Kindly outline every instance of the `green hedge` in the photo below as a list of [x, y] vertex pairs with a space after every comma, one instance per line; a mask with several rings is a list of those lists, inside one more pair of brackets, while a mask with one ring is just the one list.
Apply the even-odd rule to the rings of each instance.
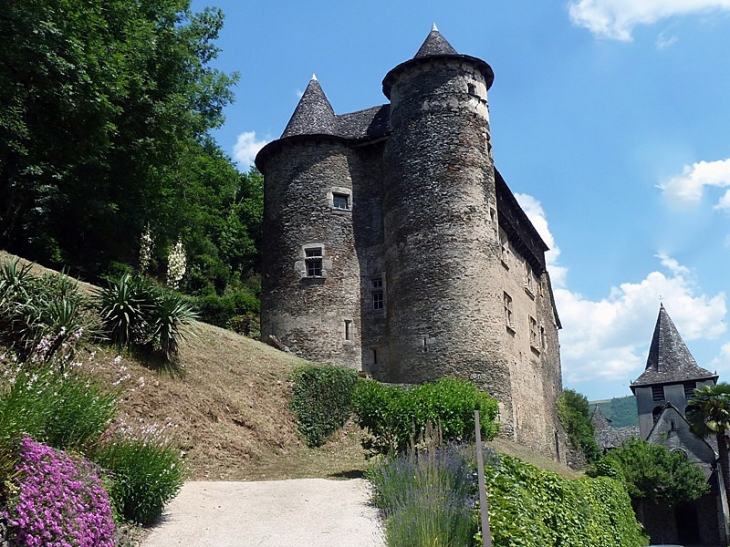
[[414, 439], [418, 440], [424, 436], [427, 424], [439, 427], [444, 441], [466, 441], [474, 438], [474, 410], [479, 410], [483, 439], [491, 439], [498, 433], [499, 427], [494, 421], [497, 417], [498, 402], [486, 393], [480, 392], [474, 383], [454, 378], [444, 378], [436, 382], [407, 387], [384, 384], [374, 381], [364, 381], [359, 384], [353, 397], [353, 408], [359, 425], [374, 436], [366, 442], [366, 447], [375, 453], [392, 454], [403, 452]]
[[291, 406], [299, 425], [299, 430], [309, 447], [322, 446], [330, 434], [343, 426], [351, 414], [352, 393], [358, 380], [357, 371], [332, 365], [299, 367], [292, 372], [294, 389]]
[[640, 547], [648, 545], [648, 541], [635, 517], [627, 491], [620, 482], [608, 477], [588, 478], [576, 480], [568, 480], [512, 457], [501, 456], [485, 467], [490, 518], [490, 525], [494, 547]]

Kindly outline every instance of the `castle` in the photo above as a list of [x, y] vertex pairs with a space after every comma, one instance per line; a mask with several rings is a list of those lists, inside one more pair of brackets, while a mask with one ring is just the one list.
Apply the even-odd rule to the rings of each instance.
[[336, 116], [317, 79], [313, 76], [281, 137], [263, 147], [255, 161], [265, 180], [261, 314], [263, 338], [274, 337], [297, 354], [310, 360], [334, 363], [366, 372], [381, 381], [416, 384], [449, 375], [471, 379], [499, 400], [502, 435], [549, 455], [559, 456], [561, 435], [554, 403], [562, 390], [558, 334], [560, 323], [545, 262], [546, 246], [493, 164], [487, 93], [494, 79], [492, 68], [481, 59], [458, 53], [434, 27], [415, 56], [389, 71], [381, 84], [388, 104]]

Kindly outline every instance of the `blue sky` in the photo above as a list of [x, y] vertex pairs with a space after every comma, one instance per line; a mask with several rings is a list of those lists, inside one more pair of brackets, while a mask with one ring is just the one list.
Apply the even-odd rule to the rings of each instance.
[[727, 327], [730, 243], [730, 0], [535, 0], [436, 2], [335, 1], [285, 2], [278, 0], [193, 0], [195, 12], [212, 5], [222, 9], [227, 17], [218, 44], [222, 49], [215, 66], [227, 72], [240, 72], [235, 104], [226, 109], [227, 123], [214, 134], [220, 145], [246, 169], [257, 148], [280, 136], [313, 72], [338, 114], [386, 103], [380, 85], [387, 71], [414, 55], [434, 24], [458, 52], [485, 59], [494, 69], [495, 81], [489, 95], [494, 162], [552, 250], [548, 259], [562, 325], [561, 340], [564, 385], [595, 399], [631, 394], [628, 386], [643, 370], [661, 299], [699, 364], [730, 381], [730, 332]]

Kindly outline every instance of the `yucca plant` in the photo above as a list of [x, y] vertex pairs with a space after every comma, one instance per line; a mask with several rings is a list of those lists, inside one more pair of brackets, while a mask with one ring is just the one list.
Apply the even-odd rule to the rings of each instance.
[[108, 287], [97, 293], [103, 331], [113, 343], [123, 347], [131, 343], [143, 343], [149, 329], [146, 318], [147, 313], [154, 305], [154, 299], [153, 291], [148, 283], [141, 279], [135, 278], [128, 274], [124, 274], [120, 279], [111, 281]]
[[185, 340], [185, 333], [190, 324], [198, 318], [198, 314], [191, 305], [180, 295], [164, 290], [159, 296], [150, 312], [150, 321], [151, 329], [150, 340], [154, 351], [161, 352], [169, 362], [177, 354], [180, 341]]

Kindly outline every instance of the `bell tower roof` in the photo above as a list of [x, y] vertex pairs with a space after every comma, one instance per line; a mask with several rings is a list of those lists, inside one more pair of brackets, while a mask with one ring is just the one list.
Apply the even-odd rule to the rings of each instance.
[[687, 381], [713, 379], [717, 380], [718, 376], [699, 366], [690, 352], [680, 335], [662, 303], [660, 308], [647, 360], [645, 371], [638, 379], [631, 384], [632, 388], [645, 385], [675, 383]]

